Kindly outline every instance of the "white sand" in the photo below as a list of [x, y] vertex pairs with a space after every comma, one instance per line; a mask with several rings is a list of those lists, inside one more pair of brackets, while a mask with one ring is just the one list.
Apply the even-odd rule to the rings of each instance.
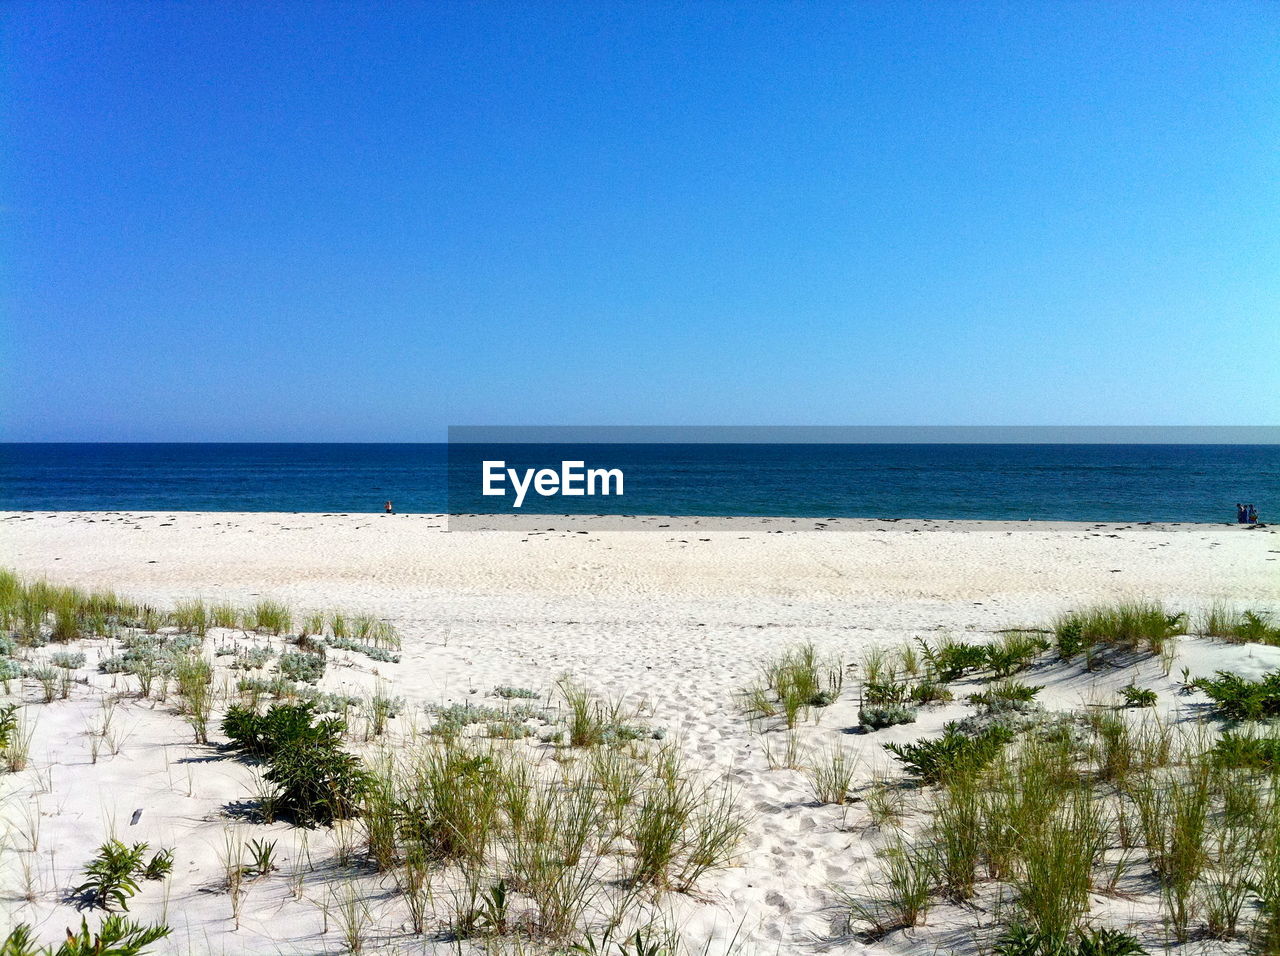
[[[808, 641], [851, 662], [871, 643], [1048, 623], [1063, 609], [1139, 595], [1195, 612], [1215, 600], [1280, 611], [1280, 535], [1233, 526], [844, 521], [813, 532], [815, 522], [761, 521], [755, 530], [689, 530], [445, 533], [440, 516], [150, 513], [0, 514], [0, 564], [29, 577], [115, 590], [161, 606], [192, 595], [245, 603], [258, 596], [280, 598], [299, 610], [339, 607], [389, 617], [404, 635], [403, 663], [331, 666], [321, 687], [369, 689], [381, 677], [413, 705], [478, 698], [500, 683], [547, 689], [565, 672], [597, 691], [642, 703], [706, 774], [733, 780], [752, 819], [740, 866], [706, 878], [706, 902], [682, 902], [679, 917], [691, 942], [739, 931], [752, 953], [912, 951], [912, 933], [872, 945], [825, 941], [835, 914], [831, 884], [856, 884], [874, 872], [878, 834], [865, 828], [865, 810], [817, 805], [798, 771], [768, 770], [759, 735], [750, 732], [733, 699], [765, 658], [790, 644]], [[292, 898], [285, 874], [252, 885], [236, 931], [216, 860], [228, 828], [277, 838], [285, 865], [302, 853], [300, 830], [233, 823], [224, 807], [254, 795], [253, 772], [237, 760], [211, 759], [167, 705], [121, 701], [114, 720], [128, 732], [119, 753], [91, 761], [86, 728], [98, 719], [109, 677], [65, 700], [26, 708], [36, 721], [31, 770], [1, 778], [11, 835], [1, 866], [4, 922], [30, 921], [49, 940], [79, 916], [59, 900], [112, 827], [123, 840], [180, 846], [172, 883], [147, 885], [131, 909], [141, 919], [167, 918], [176, 933], [157, 951], [239, 953], [341, 951], [333, 928], [325, 935], [317, 903]], [[803, 731], [806, 744], [842, 743], [864, 755], [865, 766], [890, 766], [880, 744], [912, 739], [967, 710], [962, 704], [941, 708], [918, 724], [864, 736], [842, 733], [856, 724], [856, 704], [846, 697]], [[1225, 646], [1188, 640], [1182, 662], [1202, 674], [1224, 665], [1257, 672], [1280, 662], [1275, 649]], [[1050, 706], [1078, 706], [1132, 675], [1088, 675], [1078, 669], [1039, 676]], [[362, 882], [388, 951], [433, 951], [394, 930], [401, 920], [390, 882], [371, 875]], [[1171, 686], [1154, 663], [1140, 674], [1165, 697]], [[310, 834], [313, 858], [329, 853], [330, 837]], [[18, 852], [32, 828], [39, 821], [38, 851]], [[24, 699], [38, 699], [30, 681]]]

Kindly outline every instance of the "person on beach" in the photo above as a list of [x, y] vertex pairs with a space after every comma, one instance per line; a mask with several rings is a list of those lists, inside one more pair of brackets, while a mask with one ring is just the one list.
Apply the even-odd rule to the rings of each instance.
[[1245, 506], [1238, 502], [1236, 506], [1237, 510], [1237, 523], [1246, 523], [1247, 514]]
[[394, 513], [393, 504], [391, 500], [386, 500], [384, 507], [384, 512], [388, 514]]
[[1246, 522], [1249, 524], [1258, 524], [1257, 508], [1252, 504], [1249, 504], [1246, 509]]

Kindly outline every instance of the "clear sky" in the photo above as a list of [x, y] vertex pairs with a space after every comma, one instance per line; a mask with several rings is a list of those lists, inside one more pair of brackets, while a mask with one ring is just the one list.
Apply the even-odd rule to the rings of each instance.
[[1280, 4], [1274, 3], [427, 3], [4, 3], [2, 163], [0, 167], [0, 440], [441, 440], [447, 424], [1280, 424]]

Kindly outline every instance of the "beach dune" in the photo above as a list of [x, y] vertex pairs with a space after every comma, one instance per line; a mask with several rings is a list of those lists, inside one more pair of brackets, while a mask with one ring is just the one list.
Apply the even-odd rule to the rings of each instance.
[[[660, 519], [635, 518], [635, 531], [560, 528], [543, 518], [521, 531], [448, 532], [444, 516], [190, 513], [22, 513], [0, 514], [0, 562], [28, 579], [106, 588], [164, 608], [192, 596], [247, 604], [269, 596], [301, 612], [339, 607], [374, 614], [394, 624], [404, 641], [399, 664], [363, 660], [329, 670], [323, 688], [360, 694], [385, 685], [411, 708], [472, 700], [503, 684], [549, 691], [564, 674], [599, 693], [632, 701], [682, 749], [694, 770], [733, 785], [751, 819], [740, 864], [709, 877], [702, 900], [683, 900], [677, 915], [692, 941], [738, 936], [772, 952], [816, 952], [833, 925], [833, 884], [856, 883], [874, 871], [874, 839], [850, 824], [851, 809], [812, 804], [802, 773], [770, 768], [734, 697], [768, 656], [809, 641], [820, 653], [852, 663], [869, 647], [952, 633], [983, 639], [1004, 628], [1044, 626], [1069, 609], [1130, 598], [1154, 599], [1194, 613], [1216, 602], [1280, 612], [1280, 537], [1274, 530], [1201, 525], [762, 519], [659, 529]], [[251, 892], [234, 927], [223, 895], [209, 892], [228, 822], [225, 808], [253, 793], [252, 771], [233, 761], [199, 759], [186, 727], [162, 706], [124, 703], [119, 718], [129, 733], [119, 753], [89, 762], [85, 730], [100, 710], [104, 685], [97, 679], [64, 701], [36, 705], [31, 770], [5, 783], [8, 818], [33, 806], [43, 831], [38, 865], [26, 894], [10, 885], [3, 904], [9, 922], [31, 922], [49, 939], [75, 916], [60, 896], [107, 833], [180, 847], [168, 901], [141, 899], [131, 908], [141, 919], [167, 918], [176, 933], [159, 951], [245, 953], [338, 951], [321, 911], [269, 882]], [[918, 737], [922, 727], [896, 727], [872, 738], [843, 733], [856, 722], [856, 703], [840, 702], [804, 733], [806, 746], [847, 741], [867, 764], [887, 764], [880, 743]], [[1109, 686], [1104, 673], [1057, 683], [1047, 694], [1060, 706], [1080, 706]], [[1280, 664], [1272, 647], [1231, 648], [1246, 670]], [[1223, 655], [1189, 640], [1183, 663], [1207, 673]], [[299, 853], [300, 834], [276, 824], [282, 858]], [[327, 837], [312, 833], [308, 852], [318, 854]]]

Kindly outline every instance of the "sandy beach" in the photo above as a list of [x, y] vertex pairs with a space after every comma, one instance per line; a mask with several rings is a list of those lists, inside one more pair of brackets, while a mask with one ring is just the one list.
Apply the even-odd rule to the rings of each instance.
[[[248, 604], [268, 596], [301, 612], [339, 607], [389, 620], [403, 637], [399, 664], [343, 657], [325, 673], [321, 689], [359, 694], [387, 684], [412, 712], [425, 706], [478, 700], [500, 684], [550, 691], [564, 674], [602, 695], [624, 699], [679, 745], [693, 771], [731, 783], [750, 821], [737, 865], [709, 874], [697, 895], [676, 899], [674, 915], [689, 945], [763, 953], [967, 951], [963, 917], [940, 910], [924, 927], [871, 943], [841, 935], [833, 885], [856, 885], [874, 873], [878, 834], [866, 826], [859, 803], [839, 808], [814, 802], [799, 771], [772, 768], [734, 698], [773, 653], [809, 641], [823, 654], [852, 664], [868, 647], [948, 634], [984, 639], [1008, 628], [1049, 626], [1061, 612], [1103, 602], [1144, 597], [1196, 614], [1216, 602], [1280, 612], [1280, 536], [1275, 529], [1201, 525], [758, 519], [750, 529], [707, 519], [696, 528], [658, 529], [659, 519], [634, 519], [636, 531], [546, 530], [553, 522], [532, 520], [527, 531], [446, 532], [443, 516], [189, 513], [23, 513], [0, 514], [0, 563], [28, 579], [112, 589], [162, 608], [192, 597]], [[5, 923], [29, 922], [48, 940], [80, 918], [62, 899], [84, 862], [108, 834], [179, 848], [171, 881], [131, 905], [138, 918], [168, 920], [175, 933], [157, 952], [305, 953], [342, 951], [330, 921], [310, 891], [297, 899], [283, 878], [263, 881], [248, 892], [237, 929], [215, 879], [227, 829], [240, 826], [277, 838], [284, 865], [304, 854], [321, 857], [332, 835], [287, 826], [242, 824], [226, 809], [256, 792], [252, 768], [193, 744], [188, 728], [165, 703], [121, 699], [115, 720], [126, 730], [119, 752], [90, 759], [90, 728], [117, 682], [96, 673], [66, 699], [39, 704], [31, 682], [14, 682], [34, 722], [29, 769], [0, 778], [9, 829], [3, 891]], [[883, 742], [913, 740], [966, 710], [958, 698], [911, 725], [855, 736], [857, 703], [846, 695], [801, 729], [806, 748], [841, 743], [857, 753], [867, 774], [890, 767]], [[1187, 638], [1168, 677], [1154, 661], [1139, 672], [1165, 698], [1184, 665], [1199, 675], [1227, 665], [1248, 675], [1280, 664], [1276, 648]], [[371, 872], [358, 877], [375, 916], [370, 943], [391, 952], [454, 952], [452, 943], [406, 938], [388, 881]], [[1046, 707], [1078, 707], [1114, 690], [1132, 675], [1048, 669], [1040, 678]], [[1142, 903], [1102, 901], [1133, 923], [1156, 919]]]

